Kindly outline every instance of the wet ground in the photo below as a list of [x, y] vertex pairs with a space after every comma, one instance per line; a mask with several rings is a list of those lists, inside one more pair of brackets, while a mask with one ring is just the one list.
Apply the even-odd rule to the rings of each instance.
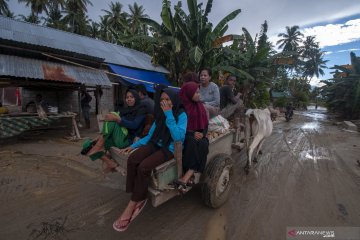
[[232, 156], [236, 163], [233, 190], [229, 201], [219, 209], [209, 209], [203, 205], [199, 187], [156, 208], [148, 205], [125, 233], [114, 232], [112, 225], [130, 198], [120, 187], [124, 179], [114, 173], [105, 178], [100, 173], [100, 163], [91, 162], [77, 155], [81, 143], [72, 143], [61, 139], [38, 136], [12, 144], [0, 146], [0, 239], [93, 239], [235, 239], [255, 240], [260, 239], [286, 239], [286, 226], [360, 226], [360, 166], [356, 165], [360, 157], [360, 134], [344, 131], [329, 120], [324, 110], [311, 109], [306, 112], [297, 112], [292, 120], [287, 123], [282, 119], [275, 124], [273, 134], [264, 143], [262, 156], [249, 175], [245, 174], [243, 169], [246, 159], [243, 153], [236, 153]]

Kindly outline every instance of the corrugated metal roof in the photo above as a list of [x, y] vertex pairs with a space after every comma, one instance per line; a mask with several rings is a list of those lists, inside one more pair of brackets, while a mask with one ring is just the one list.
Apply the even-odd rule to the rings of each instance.
[[158, 72], [169, 73], [164, 67], [158, 66], [154, 66], [151, 62], [151, 57], [147, 54], [103, 41], [75, 34], [47, 27], [37, 25], [16, 20], [2, 16], [0, 16], [0, 39], [6, 40], [50, 48], [85, 55], [102, 59], [107, 63], [109, 63]]
[[111, 83], [107, 76], [104, 72], [98, 70], [94, 70], [78, 67], [56, 63], [45, 61], [0, 54], [0, 76], [7, 76], [28, 78], [37, 79], [50, 80], [71, 83], [81, 83], [90, 86], [102, 85], [103, 86], [111, 86]]

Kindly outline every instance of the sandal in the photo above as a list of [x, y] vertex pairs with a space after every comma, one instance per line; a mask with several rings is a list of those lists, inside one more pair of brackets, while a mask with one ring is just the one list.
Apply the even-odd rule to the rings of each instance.
[[140, 203], [140, 204], [136, 206], [132, 215], [131, 220], [132, 221], [139, 215], [144, 208], [147, 202], [147, 199], [146, 199], [144, 200]]
[[181, 195], [182, 195], [189, 191], [187, 184], [188, 183], [183, 182], [179, 180], [176, 180], [172, 183], [174, 184], [176, 189], [178, 190]]
[[122, 226], [123, 227], [118, 227], [117, 224], [117, 219], [113, 224], [114, 231], [115, 230], [119, 232], [121, 232], [126, 231], [132, 221], [139, 215], [144, 208], [147, 202], [147, 198], [140, 203], [140, 204], [135, 207], [130, 218], [122, 220], [119, 221], [126, 221], [126, 225]]
[[126, 220], [126, 225], [122, 226], [123, 227], [118, 227], [117, 224], [117, 219], [113, 224], [113, 229], [119, 232], [123, 232], [123, 231], [127, 230], [127, 229], [130, 224], [132, 220], [132, 217], [130, 217], [130, 218], [122, 220], [119, 221], [125, 222]]
[[105, 154], [105, 152], [103, 151], [99, 151], [94, 153], [90, 155], [89, 154], [89, 158], [93, 161], [94, 161], [104, 156]]

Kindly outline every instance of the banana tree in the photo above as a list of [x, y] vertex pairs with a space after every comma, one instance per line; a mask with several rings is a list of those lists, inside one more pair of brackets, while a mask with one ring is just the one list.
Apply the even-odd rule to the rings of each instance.
[[237, 85], [241, 86], [244, 102], [247, 106], [256, 103], [258, 98], [266, 97], [267, 99], [264, 89], [270, 87], [272, 77], [270, 56], [272, 55], [271, 45], [267, 39], [266, 33], [267, 31], [267, 23], [262, 24], [262, 28], [259, 40], [253, 39], [247, 29], [243, 27], [243, 35], [235, 41], [234, 41], [232, 45], [224, 49], [225, 58], [215, 68], [215, 69], [231, 73], [237, 77]]
[[172, 78], [177, 82], [183, 73], [190, 71], [197, 71], [204, 66], [212, 67], [216, 65], [219, 55], [222, 54], [222, 47], [215, 46], [213, 42], [224, 35], [228, 27], [227, 23], [236, 17], [240, 12], [240, 10], [235, 10], [223, 19], [213, 28], [212, 23], [208, 21], [208, 16], [211, 11], [213, 0], [209, 0], [203, 10], [202, 3], [198, 4], [197, 0], [187, 0], [189, 14], [183, 10], [181, 2], [174, 6], [174, 14], [171, 10], [171, 6], [170, 1], [163, 0], [161, 15], [162, 23], [160, 24], [153, 20], [148, 18], [141, 18], [142, 22], [148, 25], [152, 33], [151, 36], [143, 35], [138, 35], [131, 38], [123, 39], [123, 41], [133, 41], [137, 39], [149, 42], [153, 45], [153, 59], [154, 63], [158, 63], [164, 65], [170, 70]]
[[329, 109], [337, 113], [341, 114], [344, 118], [349, 119], [358, 119], [360, 116], [360, 59], [352, 52], [350, 53], [351, 59], [351, 66], [340, 66], [336, 65], [330, 69], [336, 70], [334, 73], [334, 78], [324, 81], [325, 85], [321, 88], [322, 95], [326, 97], [326, 102]]

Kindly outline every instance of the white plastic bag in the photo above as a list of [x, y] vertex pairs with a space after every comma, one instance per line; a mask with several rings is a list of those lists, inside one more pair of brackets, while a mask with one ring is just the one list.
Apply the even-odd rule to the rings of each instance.
[[219, 133], [225, 133], [228, 129], [229, 131], [230, 126], [228, 121], [223, 116], [219, 115], [217, 115], [209, 120], [209, 124], [208, 131], [213, 131]]

